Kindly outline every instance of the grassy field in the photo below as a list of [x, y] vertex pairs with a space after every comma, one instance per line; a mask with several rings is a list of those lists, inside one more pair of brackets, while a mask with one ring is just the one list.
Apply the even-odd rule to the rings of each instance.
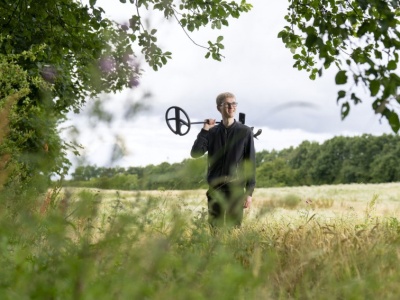
[[[271, 218], [294, 218], [307, 212], [315, 214], [319, 218], [327, 220], [341, 218], [350, 216], [359, 220], [368, 217], [388, 218], [400, 216], [400, 183], [385, 183], [383, 184], [359, 184], [292, 187], [272, 188], [259, 188], [255, 190], [253, 197], [253, 204], [251, 209], [246, 211], [246, 222], [254, 219]], [[207, 201], [205, 196], [206, 190], [172, 191], [132, 191], [98, 190], [92, 189], [93, 193], [100, 192], [104, 204], [113, 200], [119, 199], [127, 206], [132, 208], [150, 198], [157, 199], [162, 204], [170, 204], [172, 208], [179, 206], [195, 214], [207, 209]], [[77, 195], [80, 189], [73, 189], [73, 194]]]
[[398, 299], [400, 292], [400, 220], [400, 183], [370, 185], [344, 185], [309, 187], [255, 189], [253, 208], [247, 211], [242, 228], [211, 234], [207, 224], [205, 190], [185, 191], [147, 191], [133, 192], [73, 189], [63, 190], [53, 202], [34, 219], [22, 218], [7, 238], [6, 229], [10, 222], [2, 222], [3, 238], [0, 243], [2, 269], [0, 273], [0, 298], [5, 299], [276, 299]]

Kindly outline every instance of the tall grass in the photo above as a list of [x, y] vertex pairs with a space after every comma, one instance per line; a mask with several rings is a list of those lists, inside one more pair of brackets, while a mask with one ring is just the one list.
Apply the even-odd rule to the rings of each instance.
[[[385, 217], [377, 215], [378, 198], [374, 196], [367, 201], [362, 211], [348, 211], [333, 218], [327, 217], [314, 208], [301, 204], [296, 208], [275, 208], [264, 211], [256, 208], [248, 214], [241, 229], [223, 230], [211, 235], [207, 225], [205, 208], [200, 199], [189, 193], [176, 194], [168, 191], [140, 194], [81, 190], [57, 194], [44, 212], [39, 205], [36, 211], [22, 212], [17, 220], [12, 220], [5, 210], [1, 210], [0, 237], [0, 299], [377, 299], [397, 299], [399, 292], [400, 223], [396, 217]], [[282, 204], [287, 199], [282, 195]]]

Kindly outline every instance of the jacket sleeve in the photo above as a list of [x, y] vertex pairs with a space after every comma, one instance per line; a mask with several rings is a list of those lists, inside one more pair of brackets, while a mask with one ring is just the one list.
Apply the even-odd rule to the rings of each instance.
[[202, 129], [199, 133], [192, 147], [191, 152], [191, 157], [193, 158], [197, 158], [203, 156], [208, 150], [208, 141], [209, 131]]
[[245, 156], [244, 154], [245, 163], [246, 169], [245, 167], [246, 185], [246, 194], [252, 196], [253, 192], [255, 188], [256, 180], [256, 168], [255, 151], [253, 134], [251, 130], [250, 130], [245, 148]]

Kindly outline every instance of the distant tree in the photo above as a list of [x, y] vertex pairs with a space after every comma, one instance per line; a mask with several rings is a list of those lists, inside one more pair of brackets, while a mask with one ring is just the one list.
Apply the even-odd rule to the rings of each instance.
[[384, 136], [379, 137], [375, 137], [371, 135], [365, 134], [361, 136], [356, 136], [351, 138], [347, 138], [346, 142], [348, 151], [348, 155], [343, 163], [342, 168], [338, 177], [338, 181], [344, 183], [361, 183], [370, 182], [371, 178], [370, 168], [371, 164], [377, 155], [381, 152], [382, 148], [378, 145], [379, 141], [384, 139]]
[[[379, 136], [365, 134], [361, 136], [349, 137], [338, 136], [321, 143], [305, 141], [298, 146], [281, 150], [263, 151], [256, 153], [257, 166], [256, 171], [257, 187], [294, 186], [308, 185], [362, 183], [374, 183], [400, 181], [400, 137], [392, 134], [386, 134]], [[207, 156], [196, 159], [186, 159], [179, 163], [170, 164], [166, 162], [156, 165], [149, 165], [145, 167], [131, 167], [127, 169], [118, 167], [114, 168], [83, 166], [77, 168], [69, 185], [75, 186], [130, 190], [135, 189], [149, 190], [166, 189], [176, 189], [181, 190], [190, 189], [207, 188], [206, 175]]]
[[375, 163], [371, 169], [371, 174], [372, 182], [375, 183], [392, 182], [396, 182], [400, 181], [400, 160], [398, 155], [400, 152], [397, 150], [397, 155], [393, 153], [389, 154], [384, 154], [376, 159]]
[[96, 166], [92, 166], [88, 165], [90, 166], [78, 166], [75, 170], [71, 175], [72, 176], [72, 180], [77, 181], [86, 181], [91, 180], [91, 179], [100, 177], [100, 174], [98, 173], [98, 169]]
[[400, 78], [398, 72], [400, 42], [399, 21], [400, 9], [400, 1], [392, 0], [289, 0], [288, 12], [285, 18], [288, 24], [278, 35], [286, 46], [292, 51], [295, 62], [294, 67], [300, 70], [305, 70], [310, 73], [310, 78], [315, 79], [317, 75], [322, 76], [324, 70], [329, 68], [333, 63], [338, 69], [335, 79], [337, 85], [348, 85], [338, 92], [337, 102], [341, 101], [341, 115], [343, 120], [349, 114], [351, 103], [357, 104], [365, 100], [356, 87], [362, 86], [366, 87], [372, 100], [372, 109], [388, 121], [393, 131], [398, 132], [400, 127], [399, 118], [399, 96]]
[[259, 152], [256, 152], [255, 160], [256, 164], [256, 167], [259, 167], [262, 163], [264, 161], [264, 157], [267, 153], [269, 151], [265, 150], [263, 150]]
[[316, 142], [303, 141], [298, 147], [296, 147], [290, 157], [289, 163], [290, 167], [294, 170], [295, 174], [295, 182], [299, 185], [309, 185], [313, 184], [312, 175], [312, 171], [315, 166], [315, 161], [319, 154], [321, 146]]
[[[371, 181], [376, 183], [387, 182], [395, 182], [400, 181], [400, 139], [392, 137], [390, 141], [386, 141], [382, 148], [379, 154], [376, 155], [371, 163], [370, 167], [370, 171]], [[386, 138], [390, 138], [388, 135]]]
[[138, 177], [142, 177], [143, 173], [143, 167], [128, 167], [126, 171], [127, 174], [136, 175], [138, 175]]
[[110, 189], [127, 190], [137, 190], [138, 188], [138, 176], [136, 175], [131, 175], [120, 173], [119, 173], [110, 178], [108, 178], [109, 183], [108, 184]]
[[336, 137], [323, 143], [320, 147], [320, 152], [318, 156], [315, 161], [313, 169], [311, 170], [311, 174], [314, 183], [319, 184], [329, 184], [338, 183], [338, 176], [343, 165], [343, 162], [347, 159], [348, 155], [347, 140], [345, 137]]
[[256, 176], [257, 186], [261, 187], [280, 186], [287, 186], [298, 185], [295, 181], [295, 173], [289, 164], [289, 160], [295, 148], [291, 147], [280, 151], [272, 150], [271, 152], [265, 151], [263, 153], [263, 158], [259, 166], [256, 170]]
[[196, 159], [187, 159], [182, 162], [182, 164], [179, 164], [179, 170], [176, 171], [178, 175], [177, 182], [178, 184], [175, 185], [175, 189], [180, 189], [182, 186], [185, 189], [190, 189], [207, 188], [207, 175], [206, 171], [207, 161], [207, 156], [204, 156]]

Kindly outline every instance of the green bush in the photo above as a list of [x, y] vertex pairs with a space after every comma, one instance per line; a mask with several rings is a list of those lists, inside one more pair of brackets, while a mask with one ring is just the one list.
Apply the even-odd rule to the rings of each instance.
[[301, 198], [297, 195], [293, 194], [286, 194], [284, 198], [280, 200], [280, 204], [285, 208], [292, 209], [296, 208], [301, 202]]

